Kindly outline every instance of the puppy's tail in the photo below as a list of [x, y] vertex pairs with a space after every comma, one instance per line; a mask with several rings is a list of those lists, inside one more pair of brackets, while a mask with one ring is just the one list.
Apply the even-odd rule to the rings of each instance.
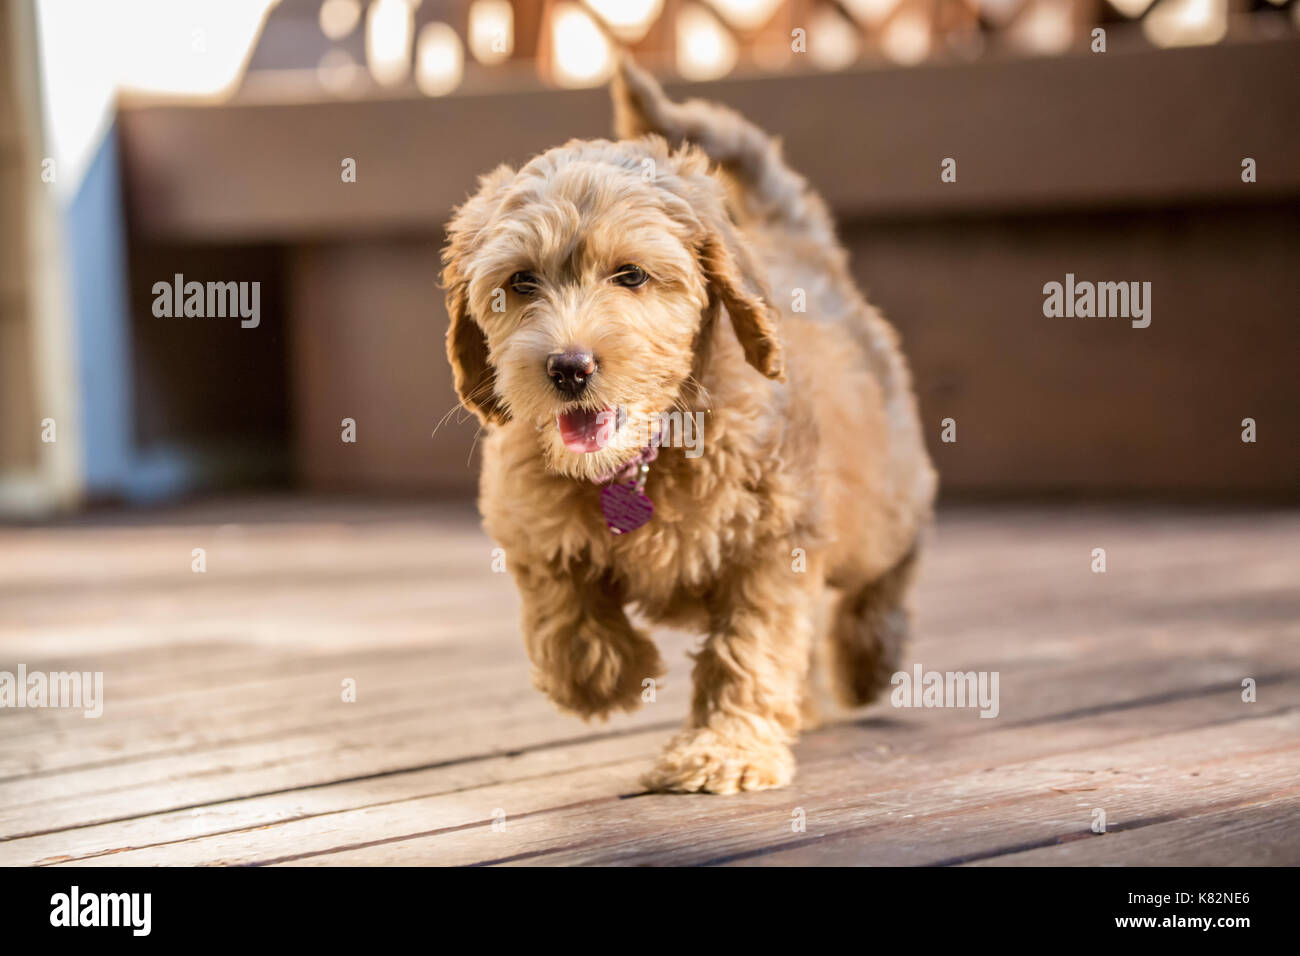
[[667, 98], [659, 84], [624, 55], [612, 85], [616, 135], [621, 139], [633, 139], [649, 134], [659, 134], [674, 148], [686, 143], [696, 145], [735, 182], [746, 212], [756, 218], [833, 241], [833, 227], [824, 203], [804, 179], [785, 164], [778, 141], [728, 107], [696, 99], [677, 104]]

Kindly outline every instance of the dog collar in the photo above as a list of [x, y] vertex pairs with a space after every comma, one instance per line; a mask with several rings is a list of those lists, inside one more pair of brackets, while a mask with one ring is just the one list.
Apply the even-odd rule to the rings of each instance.
[[651, 444], [645, 448], [634, 458], [614, 471], [598, 477], [596, 483], [607, 483], [601, 492], [601, 509], [611, 533], [622, 534], [633, 531], [647, 523], [655, 511], [653, 504], [643, 492], [650, 465], [658, 457], [658, 444]]
[[[659, 449], [657, 444], [653, 443], [646, 447], [635, 457], [626, 463], [611, 471], [596, 477], [593, 481], [598, 484], [605, 484], [612, 481], [626, 482], [635, 479], [644, 466], [648, 471], [648, 465], [657, 458]], [[644, 476], [640, 480], [644, 483]]]

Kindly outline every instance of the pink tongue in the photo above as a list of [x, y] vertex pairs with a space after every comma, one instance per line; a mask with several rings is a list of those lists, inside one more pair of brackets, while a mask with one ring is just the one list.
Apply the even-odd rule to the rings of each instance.
[[580, 453], [590, 453], [600, 450], [607, 439], [613, 423], [613, 410], [607, 409], [601, 411], [580, 409], [557, 414], [557, 424], [563, 443], [568, 450]]

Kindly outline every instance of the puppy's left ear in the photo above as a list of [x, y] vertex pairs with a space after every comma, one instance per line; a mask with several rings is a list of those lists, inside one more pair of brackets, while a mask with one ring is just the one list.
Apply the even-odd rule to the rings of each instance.
[[503, 166], [481, 178], [479, 192], [457, 210], [448, 228], [449, 241], [443, 252], [444, 269], [442, 274], [450, 323], [446, 337], [447, 353], [452, 368], [454, 385], [462, 404], [486, 423], [503, 424], [509, 420], [509, 414], [495, 393], [496, 373], [490, 361], [487, 339], [483, 330], [472, 314], [469, 303], [469, 267], [478, 245], [478, 237], [494, 210], [501, 190], [515, 174], [509, 167]]
[[725, 306], [748, 363], [768, 378], [785, 382], [782, 342], [779, 335], [780, 315], [769, 302], [770, 294], [760, 279], [751, 255], [729, 222], [722, 222], [707, 230], [698, 254], [700, 263], [712, 291]]
[[509, 415], [501, 405], [495, 393], [495, 370], [489, 362], [486, 337], [468, 310], [466, 284], [460, 281], [448, 288], [447, 301], [450, 323], [446, 338], [447, 352], [453, 373], [453, 383], [462, 405], [472, 411], [485, 423], [502, 424], [509, 420]]

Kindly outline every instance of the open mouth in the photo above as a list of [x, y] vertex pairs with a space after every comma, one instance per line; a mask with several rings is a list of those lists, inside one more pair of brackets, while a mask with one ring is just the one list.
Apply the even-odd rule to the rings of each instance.
[[622, 408], [606, 407], [601, 409], [574, 408], [557, 414], [556, 423], [562, 442], [569, 451], [585, 454], [601, 450], [613, 442], [615, 434], [626, 420], [626, 411]]

